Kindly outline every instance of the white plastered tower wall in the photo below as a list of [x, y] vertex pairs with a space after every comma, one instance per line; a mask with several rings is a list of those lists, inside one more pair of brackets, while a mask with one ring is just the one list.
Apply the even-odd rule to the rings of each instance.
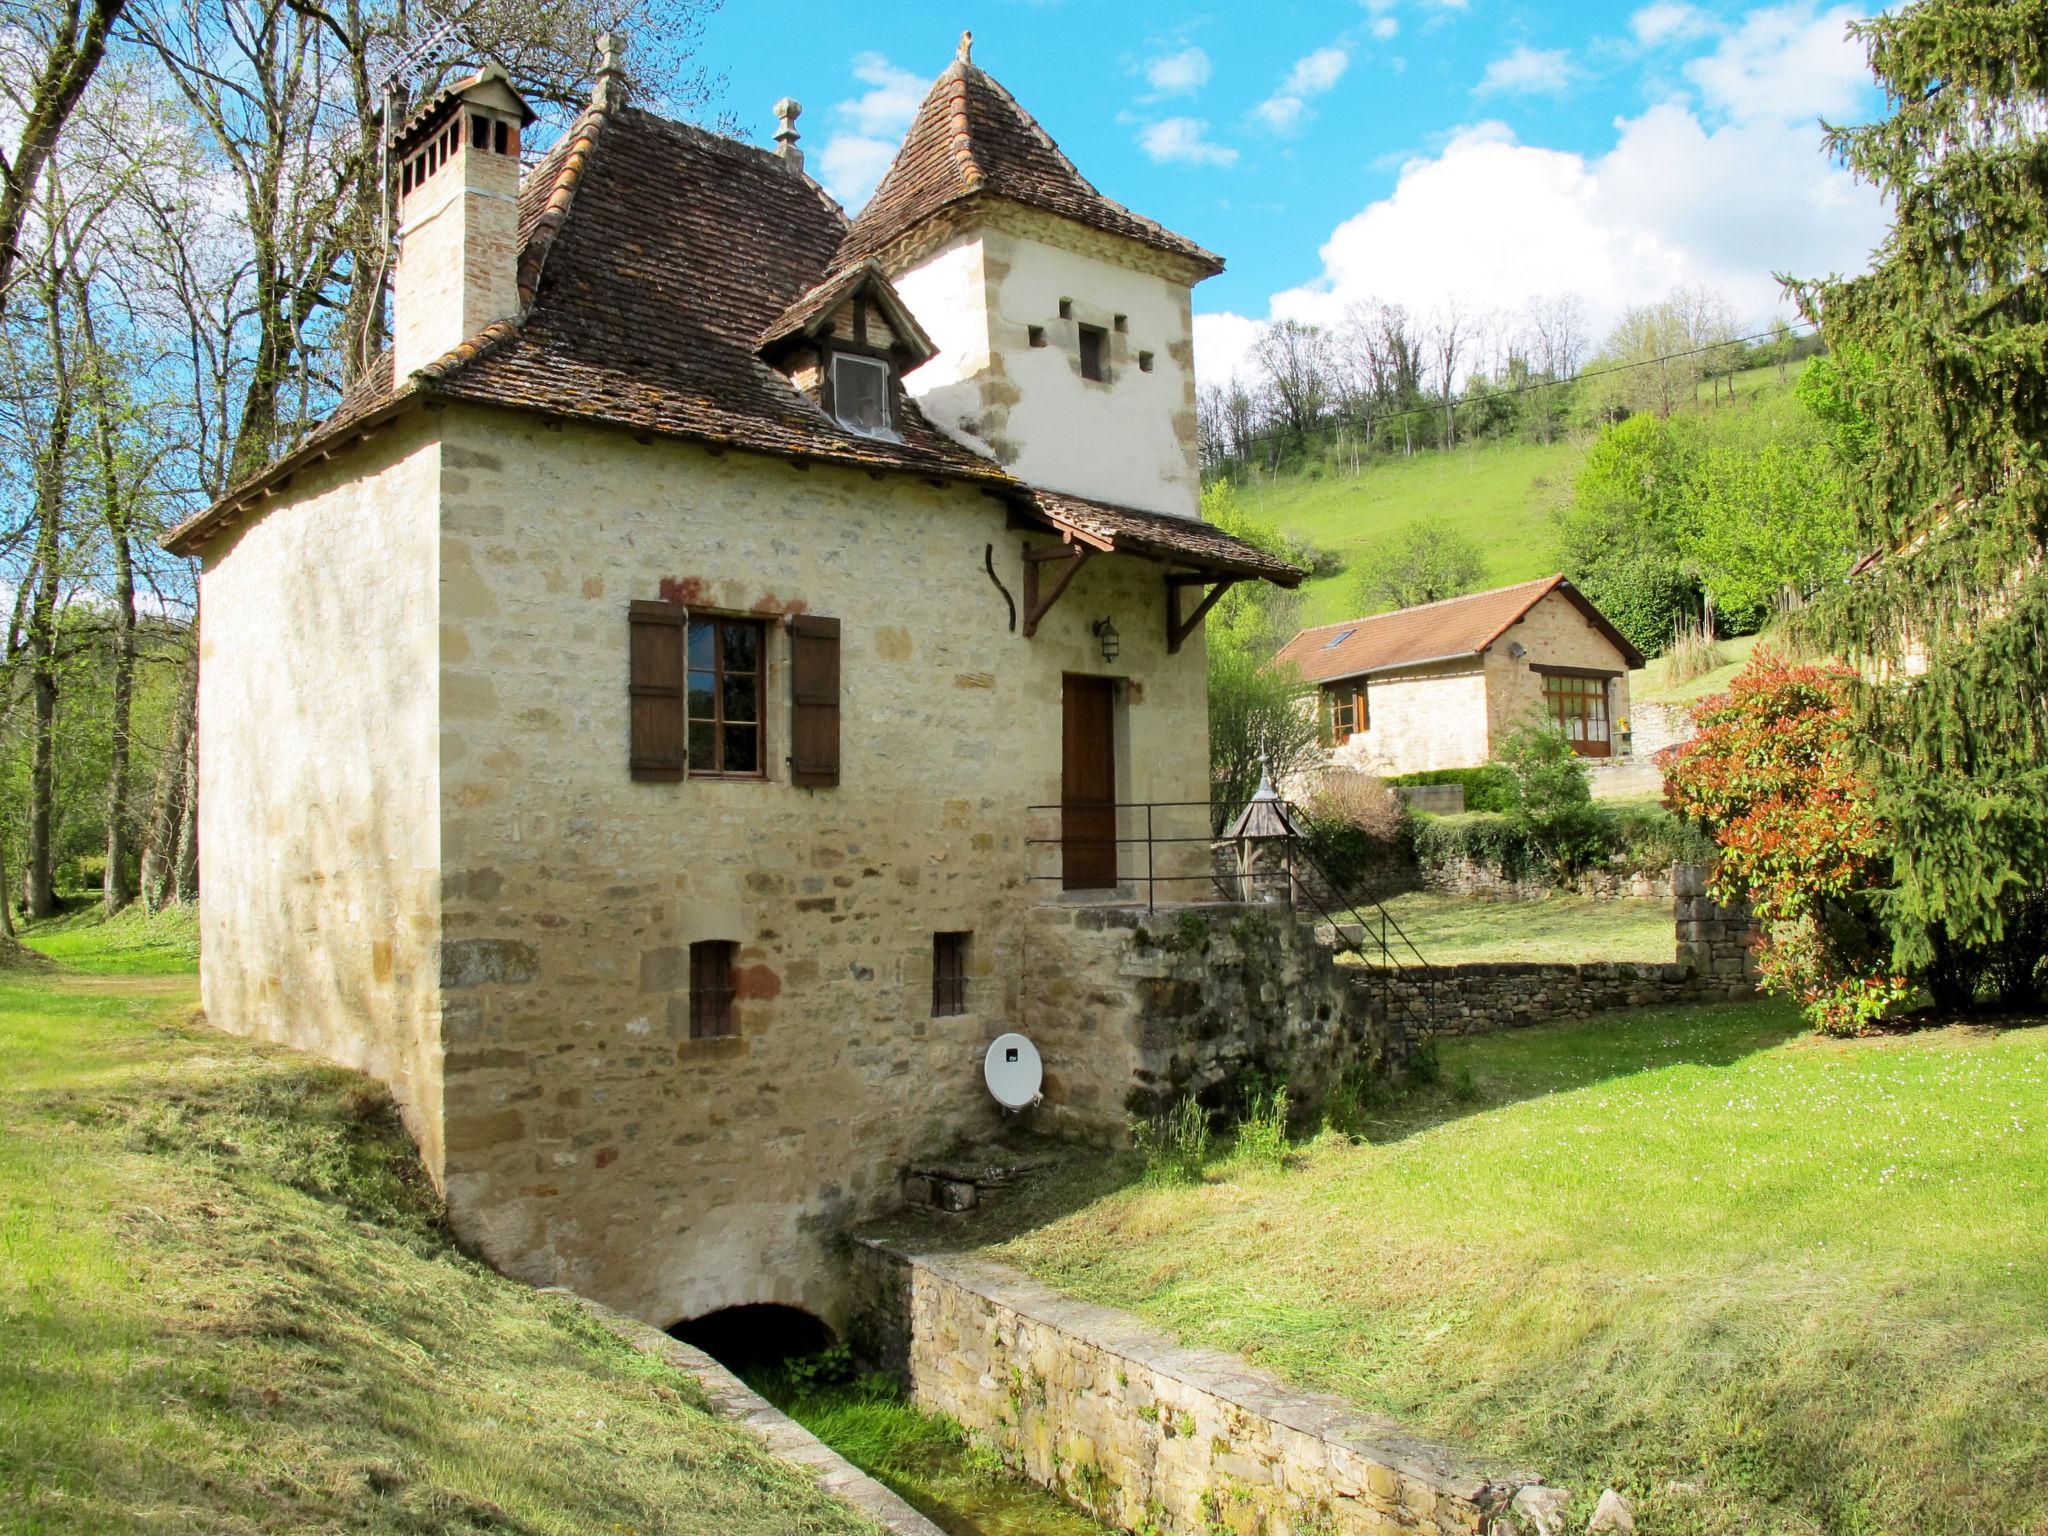
[[[892, 282], [941, 352], [905, 378], [906, 386], [933, 422], [1030, 484], [1142, 510], [1192, 517], [1199, 515], [1200, 475], [1196, 435], [1191, 290], [1197, 274], [1191, 265], [1133, 242], [1011, 204], [983, 201], [956, 215], [951, 233], [926, 238], [888, 264]], [[1080, 331], [1086, 325], [1106, 334], [1106, 378], [1098, 382], [1082, 376]]]

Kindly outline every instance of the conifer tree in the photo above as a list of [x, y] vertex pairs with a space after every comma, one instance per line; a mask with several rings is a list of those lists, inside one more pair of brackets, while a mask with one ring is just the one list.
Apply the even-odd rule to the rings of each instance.
[[1872, 432], [1852, 490], [1857, 544], [1872, 557], [1809, 615], [1811, 638], [1860, 667], [1860, 733], [1881, 816], [1896, 836], [1885, 909], [1898, 963], [1928, 977], [1947, 1001], [1962, 1001], [1973, 971], [1994, 966], [2037, 922], [2048, 881], [2048, 442], [2048, 0], [1920, 0], [1854, 26], [1890, 106], [1880, 122], [1828, 132], [1831, 151], [1885, 194], [1895, 218], [1867, 276], [1797, 285], [1794, 291], [1837, 355], [1867, 353], [1873, 365], [1857, 385]]

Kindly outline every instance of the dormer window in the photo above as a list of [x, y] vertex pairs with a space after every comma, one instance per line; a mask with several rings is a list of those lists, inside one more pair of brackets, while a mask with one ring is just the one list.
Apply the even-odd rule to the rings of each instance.
[[901, 441], [894, 424], [891, 397], [891, 367], [881, 359], [836, 352], [831, 359], [832, 414], [842, 427], [863, 436]]

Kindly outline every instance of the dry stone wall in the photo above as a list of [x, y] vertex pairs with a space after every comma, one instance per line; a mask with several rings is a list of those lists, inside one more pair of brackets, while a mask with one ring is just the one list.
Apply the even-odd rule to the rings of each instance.
[[856, 1248], [856, 1317], [862, 1344], [880, 1363], [904, 1376], [918, 1405], [951, 1416], [1023, 1474], [1122, 1528], [1201, 1536], [1220, 1531], [1294, 1536], [1472, 1536], [1508, 1510], [1517, 1491], [1542, 1480], [1456, 1455], [1333, 1398], [1288, 1387], [1235, 1355], [1183, 1347], [1127, 1314], [1066, 1298], [1005, 1267], [961, 1256], [905, 1251], [865, 1241]]
[[1305, 922], [1281, 902], [1190, 906], [1149, 913], [1134, 907], [1048, 906], [1032, 912], [1022, 1015], [1047, 1064], [1043, 1103], [1031, 1113], [1037, 1129], [1101, 1140], [1122, 1139], [1130, 1116], [1151, 1117], [1190, 1093], [1212, 1109], [1231, 1106], [1248, 1075], [1287, 1082], [1298, 1111], [1311, 1115], [1334, 1074], [1356, 1059], [1397, 1067], [1401, 1036], [1381, 1028], [1369, 1001]]

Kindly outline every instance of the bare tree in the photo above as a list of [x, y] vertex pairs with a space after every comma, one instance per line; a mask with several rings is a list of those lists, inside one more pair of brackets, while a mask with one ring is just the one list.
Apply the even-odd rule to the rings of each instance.
[[1433, 309], [1424, 334], [1424, 348], [1429, 381], [1441, 407], [1442, 423], [1440, 446], [1447, 449], [1456, 444], [1455, 399], [1466, 356], [1472, 344], [1475, 317], [1460, 299], [1452, 297], [1444, 300]]
[[1545, 444], [1554, 440], [1564, 421], [1566, 402], [1565, 385], [1576, 378], [1590, 349], [1590, 329], [1583, 301], [1575, 294], [1558, 294], [1531, 299], [1526, 311], [1525, 330], [1536, 388], [1529, 394], [1524, 420]]
[[14, 278], [23, 231], [44, 169], [68, 122], [105, 57], [111, 29], [129, 0], [31, 0], [7, 5], [0, 15], [0, 77], [22, 125], [12, 155], [0, 155], [0, 314], [4, 314]]
[[1330, 396], [1330, 360], [1327, 334], [1318, 327], [1287, 318], [1270, 324], [1262, 331], [1251, 352], [1263, 378], [1279, 426], [1300, 441], [1323, 420]]

